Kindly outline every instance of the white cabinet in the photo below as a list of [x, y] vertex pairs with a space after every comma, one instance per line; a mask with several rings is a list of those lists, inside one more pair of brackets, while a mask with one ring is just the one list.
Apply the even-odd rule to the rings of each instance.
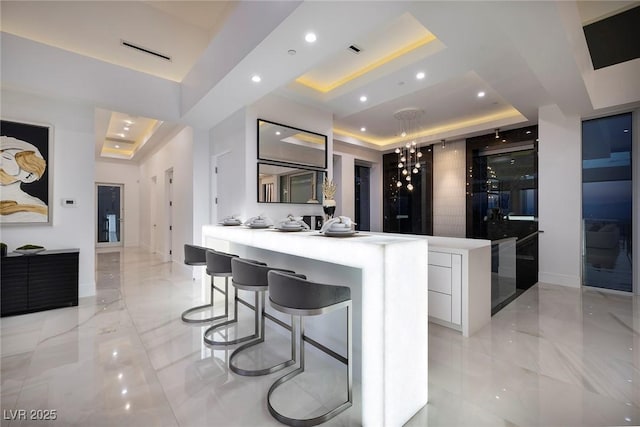
[[429, 251], [428, 266], [428, 298], [429, 314], [430, 318], [446, 322], [452, 324], [459, 330], [462, 326], [462, 255], [453, 253]]

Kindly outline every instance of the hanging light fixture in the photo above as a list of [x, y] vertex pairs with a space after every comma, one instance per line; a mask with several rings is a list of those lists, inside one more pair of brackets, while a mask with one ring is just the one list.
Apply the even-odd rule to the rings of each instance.
[[500, 138], [499, 133], [499, 128], [496, 128], [495, 131], [495, 139], [499, 139]]
[[411, 182], [411, 174], [418, 174], [421, 169], [421, 165], [420, 160], [422, 156], [419, 143], [416, 139], [416, 135], [419, 129], [419, 121], [424, 114], [423, 110], [415, 108], [406, 108], [396, 112], [394, 116], [400, 123], [400, 129], [399, 134], [402, 139], [407, 138], [403, 147], [395, 148], [395, 153], [398, 154], [398, 174], [396, 186], [399, 188], [403, 186], [402, 176], [407, 183], [407, 190], [412, 191], [414, 187]]
[[442, 148], [443, 149], [447, 148], [446, 147], [446, 143], [445, 139], [443, 139], [441, 140]]

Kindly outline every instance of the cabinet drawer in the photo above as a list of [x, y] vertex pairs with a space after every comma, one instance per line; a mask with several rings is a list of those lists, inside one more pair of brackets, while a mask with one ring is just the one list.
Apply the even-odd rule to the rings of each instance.
[[451, 253], [433, 252], [429, 251], [428, 256], [428, 265], [435, 265], [445, 267], [451, 267]]
[[451, 296], [436, 292], [430, 291], [428, 293], [428, 315], [435, 318], [448, 322], [451, 322]]
[[432, 291], [437, 291], [446, 294], [451, 294], [451, 278], [452, 270], [451, 268], [433, 265], [428, 265], [428, 289]]

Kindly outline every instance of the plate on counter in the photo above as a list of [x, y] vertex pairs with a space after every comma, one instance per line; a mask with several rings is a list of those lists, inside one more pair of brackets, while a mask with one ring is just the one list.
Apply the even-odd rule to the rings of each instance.
[[19, 253], [25, 255], [31, 255], [36, 254], [45, 250], [45, 248], [33, 248], [31, 249], [15, 249], [14, 252]]
[[222, 222], [221, 225], [226, 226], [235, 226], [242, 225], [242, 222]]
[[254, 229], [263, 229], [271, 227], [271, 225], [265, 224], [249, 224], [248, 227]]
[[328, 237], [350, 237], [355, 235], [359, 232], [354, 230], [345, 232], [341, 232], [329, 231], [328, 230], [324, 232], [324, 235]]
[[284, 232], [295, 232], [304, 231], [305, 229], [305, 228], [301, 226], [299, 227], [277, 227], [276, 230]]

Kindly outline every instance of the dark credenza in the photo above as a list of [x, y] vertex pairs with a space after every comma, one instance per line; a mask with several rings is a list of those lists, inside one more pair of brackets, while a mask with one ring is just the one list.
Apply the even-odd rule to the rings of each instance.
[[79, 249], [69, 249], [67, 250], [50, 250], [31, 255], [24, 255], [13, 253], [1, 258], [0, 264], [1, 278], [1, 292], [0, 296], [1, 316], [20, 314], [78, 305], [78, 291]]

